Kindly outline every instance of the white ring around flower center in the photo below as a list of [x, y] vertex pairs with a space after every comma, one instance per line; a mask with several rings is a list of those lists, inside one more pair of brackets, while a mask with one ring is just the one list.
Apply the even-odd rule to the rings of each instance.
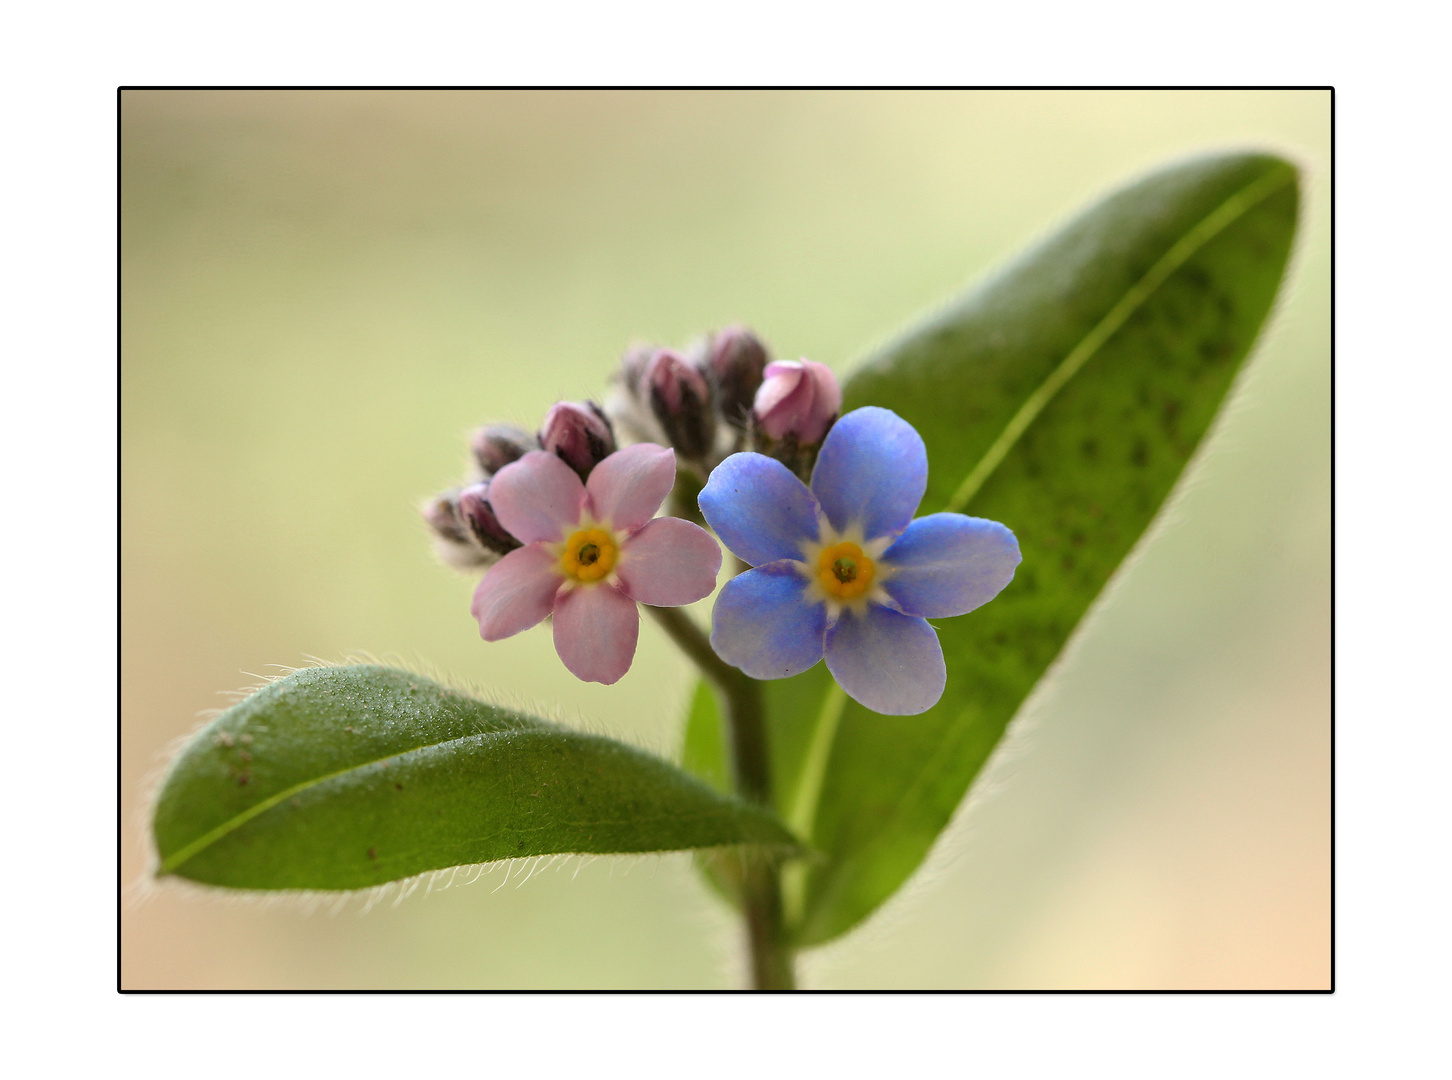
[[[882, 561], [881, 556], [897, 537], [888, 536], [866, 541], [860, 524], [855, 523], [838, 533], [823, 516], [819, 515], [819, 538], [801, 543], [802, 560], [793, 562], [808, 583], [803, 595], [809, 602], [826, 604], [828, 625], [835, 623], [845, 608], [856, 614], [863, 614], [869, 602], [890, 607], [892, 601], [882, 585], [893, 576], [894, 568]], [[874, 576], [871, 586], [861, 595], [847, 600], [828, 594], [818, 579], [818, 564], [824, 550], [845, 543], [855, 544], [874, 564]]]

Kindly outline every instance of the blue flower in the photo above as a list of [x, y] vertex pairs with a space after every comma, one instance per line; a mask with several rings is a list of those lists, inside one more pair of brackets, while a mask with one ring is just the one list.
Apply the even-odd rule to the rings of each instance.
[[953, 513], [936, 513], [912, 520], [927, 486], [927, 457], [923, 440], [908, 423], [887, 409], [865, 406], [842, 417], [828, 432], [813, 472], [810, 489], [778, 461], [756, 453], [737, 453], [725, 459], [712, 473], [699, 498], [700, 509], [723, 543], [752, 568], [724, 585], [713, 611], [712, 645], [720, 657], [754, 679], [786, 678], [808, 670], [825, 656], [827, 667], [847, 695], [877, 713], [913, 715], [932, 707], [942, 695], [947, 673], [937, 634], [925, 619], [962, 615], [992, 600], [1011, 580], [1022, 557], [1014, 534], [1000, 523]]

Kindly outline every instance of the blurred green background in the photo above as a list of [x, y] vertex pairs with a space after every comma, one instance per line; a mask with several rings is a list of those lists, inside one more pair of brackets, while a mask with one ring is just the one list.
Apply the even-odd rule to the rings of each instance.
[[486, 647], [467, 611], [473, 582], [434, 564], [416, 504], [463, 475], [466, 432], [487, 419], [534, 427], [554, 400], [598, 397], [621, 349], [634, 337], [673, 343], [734, 320], [754, 326], [780, 357], [810, 356], [844, 372], [867, 347], [957, 291], [1111, 186], [1177, 155], [1233, 145], [1279, 150], [1304, 167], [1304, 220], [1285, 289], [1233, 402], [1169, 509], [1035, 696], [995, 763], [909, 887], [855, 933], [803, 959], [804, 982], [813, 987], [1327, 987], [1330, 976], [1330, 97], [1328, 92], [125, 92], [122, 96], [122, 986], [129, 988], [729, 988], [743, 978], [737, 926], [679, 855], [569, 862], [520, 882], [497, 869], [472, 884], [337, 914], [146, 884], [145, 795], [171, 743], [274, 667], [364, 653], [444, 673], [508, 702], [674, 755], [692, 673], [647, 621], [633, 670], [614, 688], [576, 682], [561, 668], [544, 629]]

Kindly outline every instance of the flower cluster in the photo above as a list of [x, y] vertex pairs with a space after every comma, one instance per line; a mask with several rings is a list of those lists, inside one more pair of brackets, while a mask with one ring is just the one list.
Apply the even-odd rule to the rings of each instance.
[[927, 487], [927, 460], [924, 442], [910, 425], [889, 410], [869, 406], [847, 414], [829, 430], [812, 474], [810, 489], [777, 460], [751, 452], [732, 454], [713, 472], [698, 501], [706, 520], [731, 551], [754, 568], [727, 582], [715, 604], [711, 642], [717, 654], [755, 679], [776, 679], [802, 673], [823, 659], [846, 694], [875, 712], [902, 715], [924, 712], [940, 699], [947, 679], [942, 649], [928, 619], [961, 615], [989, 601], [1009, 583], [1022, 556], [1014, 534], [1000, 523], [946, 512], [912, 519]]
[[637, 344], [625, 352], [606, 407], [622, 431], [632, 438], [673, 446], [682, 465], [703, 481], [725, 457], [748, 448], [777, 458], [804, 477], [808, 475], [818, 446], [840, 410], [841, 393], [829, 368], [809, 360], [769, 362], [766, 346], [750, 330], [734, 325], [697, 341], [683, 350]]
[[[867, 407], [838, 419], [843, 398], [831, 370], [810, 360], [769, 362], [765, 346], [747, 329], [731, 326], [683, 351], [637, 345], [625, 354], [605, 410], [591, 402], [555, 404], [535, 436], [510, 427], [483, 427], [470, 442], [477, 473], [469, 485], [436, 498], [424, 510], [444, 560], [464, 569], [487, 569], [470, 607], [487, 642], [511, 636], [552, 617], [555, 647], [566, 667], [581, 680], [614, 683], [629, 669], [637, 644], [640, 603], [658, 607], [690, 604], [711, 594], [721, 563], [721, 549], [707, 532], [684, 517], [706, 521], [730, 550], [751, 567], [725, 585], [713, 611], [711, 645], [722, 659], [756, 679], [784, 679], [823, 660], [846, 694], [881, 714], [918, 714], [939, 701], [947, 680], [943, 653], [928, 619], [961, 615], [989, 601], [1010, 582], [1021, 556], [1013, 533], [996, 522], [946, 512], [913, 518], [927, 486], [927, 450], [913, 427], [887, 409]], [[698, 483], [677, 487], [678, 466], [696, 474]], [[673, 517], [654, 517], [674, 488]], [[617, 450], [614, 425], [638, 443]], [[699, 518], [688, 501], [699, 489]]]

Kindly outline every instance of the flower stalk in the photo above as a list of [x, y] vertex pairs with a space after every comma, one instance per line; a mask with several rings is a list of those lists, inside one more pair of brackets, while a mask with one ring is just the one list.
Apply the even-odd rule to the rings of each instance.
[[[682, 609], [644, 606], [679, 647], [693, 660], [717, 690], [723, 705], [723, 717], [730, 745], [733, 782], [740, 796], [768, 807], [772, 805], [771, 772], [760, 683], [720, 659], [701, 630]], [[793, 956], [785, 934], [779, 861], [763, 852], [748, 852], [742, 878], [742, 901], [751, 960], [753, 987], [759, 990], [789, 990], [795, 988]]]

